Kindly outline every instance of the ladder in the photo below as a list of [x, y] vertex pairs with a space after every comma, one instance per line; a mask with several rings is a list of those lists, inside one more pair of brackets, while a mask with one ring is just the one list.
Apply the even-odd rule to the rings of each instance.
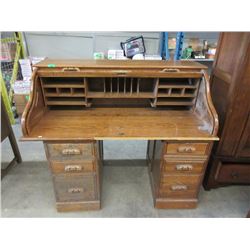
[[[168, 43], [168, 32], [161, 32], [160, 45], [160, 53], [163, 59], [167, 60], [171, 59], [170, 58]], [[184, 32], [177, 32], [176, 39], [176, 47], [174, 56], [174, 60], [180, 60], [181, 56], [181, 54], [183, 46], [184, 36]]]

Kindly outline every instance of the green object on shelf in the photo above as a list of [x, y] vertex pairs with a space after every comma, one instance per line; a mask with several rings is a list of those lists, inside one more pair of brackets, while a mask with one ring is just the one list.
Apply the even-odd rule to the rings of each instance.
[[30, 97], [29, 95], [26, 95], [25, 98], [28, 102]]
[[57, 66], [54, 64], [48, 64], [48, 67], [51, 68], [55, 68]]
[[192, 55], [193, 50], [191, 46], [189, 46], [189, 47], [184, 49], [182, 56], [182, 59], [190, 59], [191, 57], [191, 53]]

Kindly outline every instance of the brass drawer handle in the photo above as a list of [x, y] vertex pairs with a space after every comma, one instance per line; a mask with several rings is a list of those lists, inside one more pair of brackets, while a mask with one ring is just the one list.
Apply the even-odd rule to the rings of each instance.
[[180, 70], [175, 68], [166, 68], [164, 69], [163, 69], [159, 72], [164, 72], [162, 73], [167, 72], [180, 72]]
[[120, 70], [116, 70], [118, 71], [114, 71], [112, 72], [118, 75], [125, 75], [129, 72], [128, 71]]
[[81, 153], [80, 149], [73, 149], [75, 148], [71, 149], [72, 148], [68, 149], [63, 149], [62, 152], [63, 155], [77, 155], [81, 154]]
[[183, 153], [192, 153], [196, 151], [196, 148], [192, 146], [179, 146], [177, 150], [178, 152]]
[[180, 164], [176, 165], [176, 170], [179, 171], [189, 171], [193, 170], [193, 166], [190, 164]]
[[62, 69], [62, 72], [80, 72], [80, 69], [76, 67], [66, 67]]
[[83, 188], [69, 188], [68, 191], [70, 193], [82, 193], [83, 192]]
[[181, 191], [186, 190], [189, 188], [185, 185], [172, 185], [171, 188], [172, 191]]
[[80, 165], [66, 165], [65, 168], [65, 172], [78, 171], [82, 171], [83, 169], [84, 168]]

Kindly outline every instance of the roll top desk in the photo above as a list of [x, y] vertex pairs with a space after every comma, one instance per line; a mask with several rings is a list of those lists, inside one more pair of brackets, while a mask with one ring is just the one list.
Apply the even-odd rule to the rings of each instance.
[[147, 154], [148, 170], [151, 183], [154, 204], [155, 208], [193, 208], [197, 206], [198, 194], [213, 142], [217, 140], [218, 120], [210, 95], [207, 71], [205, 66], [194, 62], [182, 61], [126, 61], [92, 60], [88, 61], [76, 60], [51, 60], [47, 59], [35, 65], [33, 74], [31, 95], [22, 117], [23, 141], [43, 141], [53, 180], [56, 199], [56, 206], [58, 211], [66, 211], [100, 209], [101, 205], [101, 193], [103, 153], [103, 140], [148, 140]]

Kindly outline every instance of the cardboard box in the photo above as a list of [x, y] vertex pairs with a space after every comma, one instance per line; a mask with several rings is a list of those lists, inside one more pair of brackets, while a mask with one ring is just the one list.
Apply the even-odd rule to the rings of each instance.
[[14, 99], [17, 112], [18, 115], [22, 115], [22, 114], [29, 99], [29, 95], [25, 94], [14, 94]]

